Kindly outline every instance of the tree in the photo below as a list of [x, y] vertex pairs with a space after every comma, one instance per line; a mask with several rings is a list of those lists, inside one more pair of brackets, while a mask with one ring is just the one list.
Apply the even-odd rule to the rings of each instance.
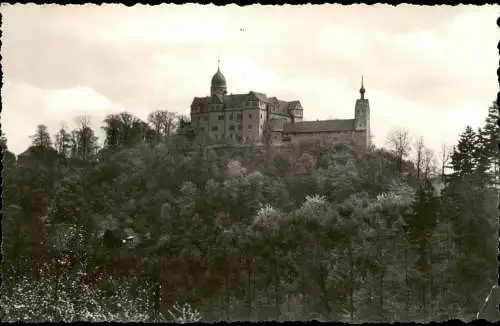
[[[405, 145], [405, 132], [396, 135], [391, 152], [382, 148], [364, 152], [343, 142], [319, 141], [266, 149], [258, 146], [250, 149], [195, 147], [185, 138], [174, 135], [156, 117], [147, 123], [125, 112], [108, 116], [103, 124], [106, 148], [96, 161], [91, 153], [93, 132], [88, 118], [82, 119], [71, 135], [73, 156], [89, 161], [67, 160], [61, 165], [58, 160], [41, 160], [37, 155], [21, 155], [18, 160], [3, 160], [5, 237], [4, 288], [7, 295], [1, 298], [10, 321], [25, 316], [34, 319], [61, 318], [69, 321], [76, 316], [95, 316], [94, 320], [145, 317], [149, 320], [161, 320], [175, 302], [186, 302], [200, 310], [204, 321], [247, 319], [304, 320], [314, 318], [350, 322], [420, 320], [442, 313], [442, 318], [461, 316], [460, 309], [467, 313], [476, 312], [495, 277], [496, 237], [497, 194], [479, 178], [479, 167], [487, 140], [485, 127], [472, 138], [472, 151], [463, 150], [475, 165], [471, 173], [459, 175], [448, 183], [440, 198], [435, 196], [430, 181], [433, 175], [433, 156], [423, 145], [417, 150], [418, 162], [405, 160], [411, 150]], [[44, 262], [64, 261], [45, 270]], [[56, 147], [60, 152], [66, 146], [56, 138]], [[444, 154], [441, 169], [442, 176], [448, 160]], [[154, 137], [171, 133], [166, 142]], [[464, 163], [455, 157], [455, 162], [462, 172]], [[418, 174], [420, 189], [410, 178]], [[79, 262], [93, 262], [80, 270]]]
[[453, 150], [451, 157], [451, 166], [454, 171], [452, 175], [455, 177], [460, 177], [472, 174], [475, 169], [477, 165], [477, 161], [475, 159], [474, 154], [476, 151], [476, 134], [470, 126], [467, 126], [464, 132], [460, 136], [457, 146]]
[[408, 131], [404, 129], [399, 128], [395, 129], [388, 134], [386, 140], [388, 146], [393, 152], [397, 159], [397, 165], [398, 175], [401, 177], [403, 170], [403, 162], [404, 158], [408, 155], [411, 148], [410, 141], [410, 137]]
[[121, 139], [122, 125], [118, 114], [109, 114], [104, 120], [104, 126], [100, 127], [104, 130], [105, 134], [104, 146], [111, 148], [115, 148], [121, 145]]
[[105, 118], [104, 123], [105, 124], [102, 128], [105, 132], [105, 141], [104, 143], [107, 148], [111, 148], [128, 147], [133, 146], [141, 142], [152, 142], [154, 138], [153, 131], [149, 125], [135, 116], [127, 112], [122, 112], [118, 114], [110, 114]]
[[2, 148], [2, 152], [7, 151], [8, 147], [7, 146], [7, 140], [4, 132], [0, 130], [0, 147]]
[[94, 132], [91, 126], [91, 121], [90, 117], [84, 115], [77, 118], [76, 121], [78, 127], [72, 132], [71, 140], [72, 142], [71, 147], [71, 151], [74, 156], [84, 161], [91, 161], [95, 159], [97, 155], [97, 151], [99, 147], [97, 143], [98, 138], [96, 137]]
[[424, 146], [423, 137], [419, 137], [415, 143], [415, 150], [416, 152], [415, 163], [417, 171], [416, 179], [418, 184], [420, 182], [420, 178], [422, 167], [423, 156]]
[[498, 148], [498, 144], [500, 141], [499, 137], [500, 133], [500, 127], [499, 123], [500, 119], [500, 109], [497, 102], [495, 100], [488, 110], [488, 114], [483, 128], [482, 129], [481, 136], [483, 144], [482, 145], [482, 149], [485, 155], [488, 159], [491, 166], [491, 171], [494, 177], [494, 181], [497, 185], [500, 184], [500, 152]]
[[174, 134], [179, 122], [179, 117], [175, 112], [171, 112], [164, 110], [158, 110], [153, 112], [148, 115], [148, 121], [152, 126], [155, 133], [157, 142]]
[[417, 262], [417, 267], [423, 277], [415, 280], [421, 286], [422, 310], [426, 313], [430, 302], [429, 295], [433, 285], [430, 276], [432, 263], [430, 258], [432, 249], [429, 245], [429, 240], [437, 224], [437, 220], [439, 208], [437, 199], [433, 194], [433, 186], [427, 178], [424, 185], [420, 186], [417, 192], [416, 197], [412, 205], [413, 214], [407, 215], [406, 222], [406, 228], [410, 241], [418, 247], [417, 253], [418, 257]]
[[71, 135], [68, 131], [66, 127], [66, 126], [63, 125], [54, 137], [55, 139], [55, 143], [54, 143], [56, 151], [63, 157], [66, 158], [70, 157], [71, 143]]
[[35, 134], [29, 137], [32, 139], [32, 146], [37, 147], [44, 148], [48, 148], [52, 146], [52, 142], [48, 130], [47, 126], [42, 124], [38, 124], [40, 125], [37, 125]]
[[448, 165], [449, 160], [451, 155], [451, 151], [450, 149], [446, 144], [442, 144], [441, 150], [440, 153], [440, 159], [441, 167], [440, 171], [441, 181], [443, 182], [447, 181], [445, 179], [445, 170]]
[[429, 181], [431, 177], [431, 173], [433, 172], [435, 167], [434, 162], [434, 153], [431, 149], [427, 148], [425, 148], [423, 155], [423, 168], [425, 180]]
[[492, 166], [492, 158], [488, 150], [487, 145], [488, 141], [486, 133], [484, 132], [482, 128], [478, 128], [476, 134], [475, 143], [475, 147], [473, 153], [473, 157], [476, 164], [475, 172], [479, 178], [480, 178], [486, 183], [490, 184], [492, 180], [492, 173], [490, 173]]

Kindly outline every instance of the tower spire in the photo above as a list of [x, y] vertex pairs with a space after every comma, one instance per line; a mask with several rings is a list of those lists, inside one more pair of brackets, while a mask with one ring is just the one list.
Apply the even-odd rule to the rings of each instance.
[[360, 93], [361, 95], [361, 99], [364, 99], [365, 90], [364, 85], [363, 75], [362, 74], [361, 83]]
[[220, 55], [219, 53], [217, 63], [218, 67], [218, 71], [220, 71]]

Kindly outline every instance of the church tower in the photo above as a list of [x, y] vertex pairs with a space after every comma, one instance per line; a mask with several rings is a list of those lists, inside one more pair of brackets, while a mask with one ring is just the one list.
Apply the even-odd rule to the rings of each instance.
[[214, 76], [213, 77], [211, 83], [211, 91], [210, 93], [212, 97], [217, 97], [221, 100], [227, 94], [227, 90], [226, 81], [224, 75], [220, 72], [219, 61], [218, 62], [218, 69]]
[[366, 145], [370, 144], [370, 108], [368, 99], [365, 99], [365, 90], [364, 86], [363, 75], [361, 81], [360, 95], [360, 99], [356, 100], [355, 109], [355, 130], [358, 131], [366, 133]]

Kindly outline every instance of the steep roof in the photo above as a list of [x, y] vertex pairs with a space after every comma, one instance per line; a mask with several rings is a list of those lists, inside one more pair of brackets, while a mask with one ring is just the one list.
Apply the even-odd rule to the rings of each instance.
[[207, 104], [211, 104], [212, 102], [212, 98], [210, 97], [195, 97], [193, 100], [192, 105], [198, 105], [202, 106]]
[[265, 103], [273, 103], [278, 104], [279, 112], [275, 112], [279, 114], [284, 114], [288, 115], [289, 109], [290, 109], [297, 105], [300, 105], [300, 101], [283, 101], [279, 100], [275, 97], [268, 98], [264, 93], [251, 91], [246, 94], [230, 94], [226, 95], [222, 98], [204, 97], [195, 97], [193, 100], [192, 105], [206, 106], [215, 103], [223, 103], [229, 108], [238, 107], [242, 107], [243, 102], [250, 100], [259, 100]]
[[308, 133], [331, 132], [338, 132], [351, 131], [355, 130], [355, 123], [354, 119], [337, 119], [333, 120], [306, 121], [302, 121], [293, 123], [286, 123], [284, 126], [284, 133]]

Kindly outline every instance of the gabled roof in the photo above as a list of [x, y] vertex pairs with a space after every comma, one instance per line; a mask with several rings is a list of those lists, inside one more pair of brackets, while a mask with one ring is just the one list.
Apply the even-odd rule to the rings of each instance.
[[278, 112], [273, 112], [275, 113], [289, 115], [289, 110], [298, 105], [300, 105], [300, 101], [283, 101], [279, 100], [275, 97], [268, 98], [264, 93], [251, 91], [246, 94], [232, 94], [226, 95], [222, 98], [218, 97], [196, 97], [193, 99], [192, 106], [196, 105], [201, 106], [205, 106], [209, 105], [213, 103], [224, 103], [227, 108], [242, 107], [243, 102], [250, 100], [259, 100], [265, 103], [273, 103], [278, 104]]
[[265, 94], [263, 93], [255, 92], [251, 91], [250, 93], [253, 93], [259, 100], [263, 102], [267, 102], [269, 100]]
[[288, 115], [292, 109], [293, 110], [297, 105], [301, 105], [299, 101], [292, 101], [288, 102], [279, 100], [279, 111], [280, 113]]
[[211, 104], [212, 102], [212, 101], [211, 97], [195, 97], [193, 100], [192, 105], [198, 105], [202, 106], [207, 104]]
[[284, 133], [309, 133], [330, 132], [334, 132], [355, 131], [355, 123], [354, 119], [337, 119], [335, 120], [330, 120], [308, 121], [303, 121], [292, 123], [286, 123], [284, 126]]
[[229, 94], [231, 95], [226, 95], [224, 99], [224, 104], [225, 104], [227, 108], [241, 107], [243, 102], [247, 100], [248, 94]]

